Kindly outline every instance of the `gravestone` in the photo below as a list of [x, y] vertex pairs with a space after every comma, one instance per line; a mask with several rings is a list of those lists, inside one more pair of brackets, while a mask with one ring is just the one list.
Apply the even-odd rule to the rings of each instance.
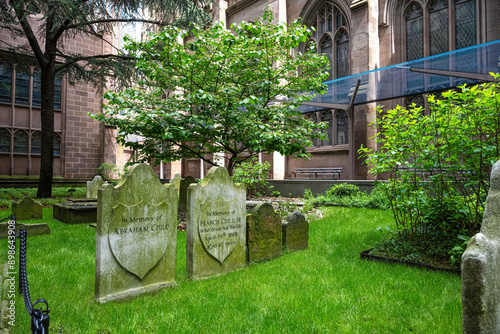
[[246, 266], [246, 228], [245, 219], [246, 211], [245, 207], [246, 191], [245, 186], [240, 184], [234, 184], [232, 179], [227, 170], [221, 167], [212, 167], [209, 171], [201, 184], [191, 184], [188, 189], [187, 196], [187, 257], [186, 262], [188, 279], [200, 279], [229, 272]]
[[86, 198], [91, 199], [97, 199], [97, 193], [99, 188], [105, 183], [99, 175], [96, 175], [93, 179], [92, 181], [87, 181], [86, 192]]
[[42, 205], [38, 201], [34, 201], [32, 198], [25, 196], [21, 201], [12, 203], [12, 213], [16, 215], [16, 220], [40, 219], [42, 219]]
[[287, 217], [287, 221], [283, 223], [282, 228], [282, 245], [289, 251], [295, 251], [304, 249], [308, 248], [309, 230], [309, 225], [303, 213], [296, 211], [291, 214]]
[[492, 170], [490, 188], [487, 199], [480, 232], [470, 239], [467, 248], [462, 257], [462, 312], [463, 334], [470, 334], [500, 333], [500, 161], [497, 161]]
[[178, 210], [181, 211], [186, 211], [187, 209], [187, 190], [190, 184], [196, 183], [197, 182], [194, 177], [190, 176], [187, 176], [187, 177], [183, 179], [180, 181], [179, 192], [179, 206]]
[[247, 215], [246, 225], [247, 227], [247, 245], [248, 255], [247, 259], [249, 263], [272, 260], [273, 259], [281, 256], [282, 252], [282, 229], [281, 218], [270, 203], [259, 203], [254, 209], [252, 214]]
[[174, 185], [177, 191], [178, 193], [180, 189], [180, 185], [182, 178], [180, 175], [181, 174], [175, 174], [175, 176], [168, 182], [173, 185]]
[[162, 185], [150, 166], [146, 164], [136, 164], [130, 168], [116, 187], [110, 184], [103, 185], [98, 192], [96, 260], [95, 295], [96, 300], [102, 303], [113, 300], [125, 299], [149, 292], [153, 292], [165, 287], [175, 285], [176, 269], [177, 191], [173, 185]]

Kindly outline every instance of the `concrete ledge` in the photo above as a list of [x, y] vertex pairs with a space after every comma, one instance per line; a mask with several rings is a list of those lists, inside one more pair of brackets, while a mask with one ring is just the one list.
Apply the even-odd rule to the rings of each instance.
[[360, 190], [369, 193], [373, 190], [375, 181], [371, 180], [327, 180], [305, 179], [297, 179], [275, 180], [270, 179], [268, 185], [269, 186], [273, 186], [273, 191], [279, 191], [282, 197], [303, 197], [304, 195], [305, 189], [310, 189], [313, 195], [323, 194], [325, 191], [338, 184], [352, 184], [358, 186]]

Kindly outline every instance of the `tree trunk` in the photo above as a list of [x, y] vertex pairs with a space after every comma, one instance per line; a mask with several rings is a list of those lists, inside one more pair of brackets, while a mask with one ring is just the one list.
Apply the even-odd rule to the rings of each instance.
[[41, 106], [41, 161], [37, 198], [44, 198], [51, 197], [52, 184], [53, 180], [53, 162], [54, 140], [54, 86], [56, 69], [55, 68], [55, 58], [49, 56], [49, 61], [47, 65], [41, 67], [41, 99], [42, 97]]

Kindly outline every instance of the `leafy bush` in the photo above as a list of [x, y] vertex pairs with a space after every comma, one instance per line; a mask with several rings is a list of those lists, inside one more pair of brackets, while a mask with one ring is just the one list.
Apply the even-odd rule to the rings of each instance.
[[[465, 235], [469, 237], [478, 232], [482, 219], [492, 166], [500, 157], [500, 84], [495, 82], [473, 86], [463, 86], [458, 90], [453, 90], [442, 93], [440, 98], [431, 95], [428, 99], [431, 112], [430, 116], [422, 116], [422, 108], [414, 106], [407, 108], [398, 106], [392, 110], [385, 111], [378, 109], [380, 116], [373, 125], [379, 128], [375, 138], [380, 149], [376, 150], [361, 148], [360, 153], [364, 155], [374, 175], [390, 175], [387, 192], [398, 230], [397, 237], [422, 251], [426, 249], [430, 241], [436, 239], [433, 247], [441, 249], [447, 255], [452, 248], [455, 261], [460, 258], [458, 252], [464, 243], [457, 244], [457, 235]], [[444, 251], [443, 245], [449, 248]], [[441, 243], [436, 236], [442, 239]], [[497, 73], [495, 79], [500, 77]]]
[[326, 191], [326, 196], [327, 198], [346, 197], [352, 197], [360, 193], [360, 188], [355, 185], [344, 183], [339, 184], [335, 185]]
[[[241, 183], [245, 185], [247, 190], [247, 197], [262, 196], [265, 194], [266, 186], [268, 184], [267, 177], [270, 167], [268, 160], [263, 163], [257, 162], [257, 158], [253, 156], [253, 158], [242, 163], [235, 168], [233, 176], [233, 180], [237, 183]], [[269, 187], [269, 190], [272, 191], [272, 187]]]
[[341, 206], [366, 208], [381, 209], [389, 209], [389, 202], [384, 190], [384, 183], [376, 183], [373, 191], [369, 195], [364, 192], [360, 191], [359, 187], [349, 184], [338, 184], [327, 190], [324, 195], [320, 195], [315, 197], [309, 189], [306, 189], [304, 196], [305, 202], [310, 202], [336, 205]]

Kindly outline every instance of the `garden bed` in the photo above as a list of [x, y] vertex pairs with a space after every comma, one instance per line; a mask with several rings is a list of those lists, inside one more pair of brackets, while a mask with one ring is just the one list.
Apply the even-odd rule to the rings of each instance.
[[362, 259], [379, 262], [394, 264], [402, 264], [411, 267], [413, 267], [435, 271], [442, 271], [460, 275], [461, 271], [459, 269], [455, 269], [447, 267], [437, 266], [428, 264], [405, 260], [395, 259], [397, 258], [388, 257], [380, 255], [370, 254], [373, 249], [368, 249], [360, 253], [361, 260]]

